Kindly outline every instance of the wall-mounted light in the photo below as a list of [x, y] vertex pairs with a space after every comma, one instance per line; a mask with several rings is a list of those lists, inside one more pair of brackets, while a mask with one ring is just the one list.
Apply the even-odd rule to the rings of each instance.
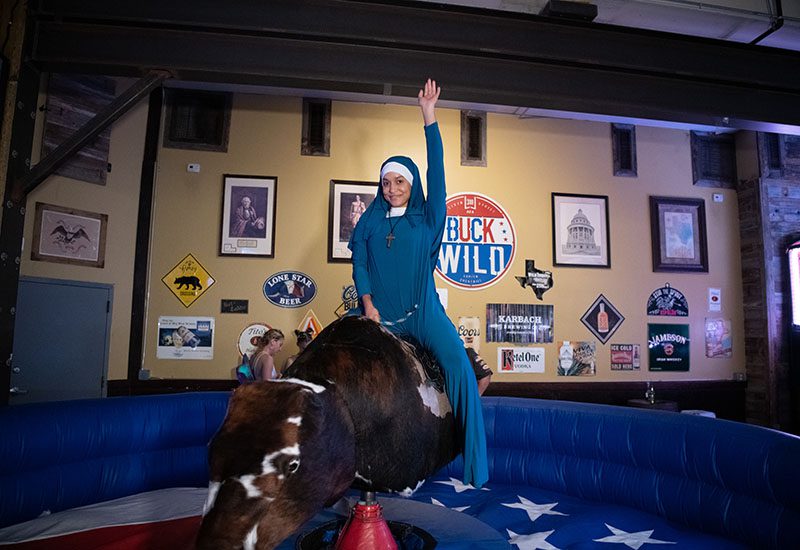
[[800, 239], [789, 246], [787, 251], [789, 262], [789, 267], [791, 294], [792, 322], [793, 328], [800, 329]]

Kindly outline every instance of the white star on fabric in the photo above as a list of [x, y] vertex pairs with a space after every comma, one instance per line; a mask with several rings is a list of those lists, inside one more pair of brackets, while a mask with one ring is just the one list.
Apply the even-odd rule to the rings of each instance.
[[517, 546], [522, 550], [560, 550], [546, 541], [546, 538], [552, 534], [554, 530], [530, 534], [531, 535], [520, 535], [506, 528], [509, 536], [509, 542]]
[[638, 550], [645, 544], [676, 544], [676, 542], [664, 541], [650, 538], [654, 530], [627, 533], [608, 524], [604, 525], [614, 534], [600, 539], [594, 539], [595, 542], [620, 543], [624, 544], [633, 550]]
[[[450, 477], [450, 481], [438, 481], [434, 482], [440, 484], [449, 485], [453, 487], [456, 493], [460, 493], [469, 490], [476, 490], [476, 488], [470, 484], [466, 484], [454, 478]], [[488, 491], [489, 489], [484, 487], [479, 490]]]
[[[447, 506], [443, 504], [443, 503], [432, 497], [431, 498], [432, 504], [446, 508]], [[464, 506], [460, 507], [456, 507], [450, 508], [453, 510], [458, 512], [462, 512], [470, 507], [471, 506]]]
[[518, 495], [520, 502], [518, 503], [500, 503], [504, 506], [511, 508], [516, 508], [524, 510], [528, 515], [532, 522], [536, 520], [543, 515], [560, 515], [564, 516], [569, 515], [563, 513], [551, 510], [559, 503], [541, 504], [537, 504], [523, 497]]

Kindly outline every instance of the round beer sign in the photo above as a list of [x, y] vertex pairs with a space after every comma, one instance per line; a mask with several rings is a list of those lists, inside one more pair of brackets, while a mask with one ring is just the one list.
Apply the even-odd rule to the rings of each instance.
[[488, 197], [477, 193], [460, 193], [449, 196], [446, 202], [447, 214], [442, 243], [436, 268], [436, 272], [445, 280], [456, 287], [468, 290], [478, 290], [489, 287], [496, 283], [506, 274], [514, 259], [516, 246], [514, 226], [510, 218], [500, 205]]

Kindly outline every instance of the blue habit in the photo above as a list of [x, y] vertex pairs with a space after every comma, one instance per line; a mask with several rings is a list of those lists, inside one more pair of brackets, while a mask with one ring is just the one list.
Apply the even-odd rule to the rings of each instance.
[[[418, 167], [409, 157], [391, 157], [385, 162], [398, 162], [407, 167], [413, 176], [410, 198], [404, 215], [389, 218], [390, 206], [379, 189], [375, 199], [359, 220], [349, 244], [352, 253], [354, 281], [359, 298], [369, 293], [385, 327], [397, 335], [410, 335], [431, 351], [444, 371], [446, 392], [464, 437], [464, 482], [480, 488], [488, 479], [488, 469], [483, 415], [475, 376], [456, 330], [444, 311], [437, 295], [433, 275], [441, 244], [446, 216], [446, 194], [442, 142], [437, 122], [425, 127], [428, 160], [427, 179], [427, 201], [423, 193]], [[386, 239], [391, 232], [395, 239]]]

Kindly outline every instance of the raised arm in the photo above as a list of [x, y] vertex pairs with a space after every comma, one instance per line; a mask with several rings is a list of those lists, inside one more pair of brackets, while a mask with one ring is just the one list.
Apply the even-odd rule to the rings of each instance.
[[423, 89], [419, 91], [418, 99], [424, 121], [427, 152], [427, 181], [426, 214], [427, 222], [434, 232], [435, 239], [433, 252], [437, 254], [446, 216], [446, 208], [445, 204], [446, 194], [443, 155], [443, 146], [441, 136], [435, 114], [435, 107], [439, 97], [441, 89], [437, 86], [435, 81], [428, 79]]

